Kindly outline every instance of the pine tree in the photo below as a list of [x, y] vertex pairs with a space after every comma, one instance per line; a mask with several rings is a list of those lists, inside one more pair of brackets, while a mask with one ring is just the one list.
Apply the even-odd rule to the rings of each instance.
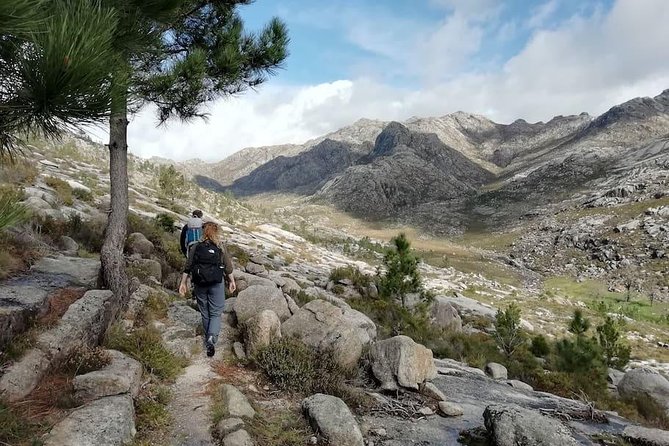
[[520, 326], [521, 320], [521, 310], [515, 303], [511, 303], [505, 310], [498, 310], [495, 319], [495, 331], [494, 336], [499, 346], [508, 357], [512, 356], [516, 351], [518, 347], [522, 345], [525, 341], [525, 336]]
[[574, 312], [573, 318], [571, 319], [569, 324], [568, 331], [574, 334], [578, 337], [583, 336], [589, 329], [591, 324], [589, 319], [583, 316], [583, 311], [577, 308]]
[[[0, 2], [0, 106], [0, 142], [5, 153], [12, 144], [16, 131], [36, 129], [55, 136], [63, 127], [109, 118], [110, 184], [111, 208], [101, 253], [104, 283], [123, 301], [128, 297], [128, 283], [123, 256], [128, 214], [128, 116], [147, 104], [153, 104], [158, 112], [158, 122], [163, 123], [172, 118], [187, 120], [206, 116], [200, 106], [211, 100], [240, 93], [261, 84], [280, 67], [287, 56], [288, 32], [283, 22], [274, 18], [258, 33], [246, 32], [237, 10], [239, 6], [251, 4], [252, 0], [14, 0]], [[16, 14], [28, 14], [33, 25], [26, 30], [22, 29]]]
[[406, 297], [408, 294], [418, 292], [422, 290], [422, 283], [418, 267], [419, 259], [412, 252], [410, 243], [405, 234], [401, 233], [391, 241], [392, 247], [386, 251], [383, 261], [385, 268], [385, 272], [380, 280], [381, 293], [386, 297], [391, 298], [399, 298], [403, 307], [406, 307]]
[[161, 193], [173, 203], [175, 199], [184, 197], [188, 190], [188, 185], [183, 175], [177, 171], [175, 167], [171, 165], [167, 166], [161, 166], [159, 171], [158, 182]]
[[596, 329], [598, 342], [604, 354], [606, 361], [609, 366], [621, 369], [629, 362], [631, 350], [630, 347], [622, 342], [620, 334], [619, 323], [609, 316], [607, 316], [603, 324], [599, 325]]

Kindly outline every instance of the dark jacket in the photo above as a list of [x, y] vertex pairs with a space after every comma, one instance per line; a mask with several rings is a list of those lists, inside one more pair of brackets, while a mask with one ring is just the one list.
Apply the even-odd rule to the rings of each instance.
[[[232, 279], [232, 274], [234, 269], [232, 259], [227, 250], [223, 244], [219, 244], [218, 246], [221, 250], [221, 264], [224, 265], [226, 278], [228, 282]], [[184, 273], [191, 274], [191, 270], [192, 268], [194, 255], [196, 248], [199, 243], [213, 243], [210, 241], [206, 240], [196, 244], [192, 246], [192, 249], [190, 249], [185, 268], [184, 269]]]
[[180, 238], [180, 247], [181, 251], [184, 256], [187, 256], [186, 235], [187, 235], [188, 227], [187, 225], [184, 225], [181, 231]]

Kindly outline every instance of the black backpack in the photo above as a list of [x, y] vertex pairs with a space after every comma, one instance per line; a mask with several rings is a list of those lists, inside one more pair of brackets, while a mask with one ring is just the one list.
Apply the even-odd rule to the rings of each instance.
[[224, 271], [224, 267], [221, 262], [222, 250], [215, 244], [207, 241], [196, 244], [194, 253], [193, 262], [191, 269], [192, 273], [192, 279], [194, 284], [204, 286], [217, 284], [223, 282]]

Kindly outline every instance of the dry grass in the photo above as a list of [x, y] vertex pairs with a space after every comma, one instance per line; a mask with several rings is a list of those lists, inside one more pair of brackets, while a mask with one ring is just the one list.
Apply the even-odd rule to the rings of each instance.
[[48, 297], [48, 309], [46, 313], [38, 319], [37, 324], [40, 328], [51, 328], [57, 324], [65, 313], [71, 304], [82, 298], [86, 291], [86, 288], [71, 287], [59, 289]]

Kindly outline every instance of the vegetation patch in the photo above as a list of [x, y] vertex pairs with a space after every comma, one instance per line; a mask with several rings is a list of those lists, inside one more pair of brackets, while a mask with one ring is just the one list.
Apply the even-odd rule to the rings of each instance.
[[160, 436], [169, 425], [172, 420], [167, 408], [171, 398], [171, 394], [168, 388], [157, 383], [152, 383], [144, 389], [136, 399], [135, 403], [136, 415], [136, 424], [137, 434], [135, 442], [139, 444], [146, 441], [146, 444], [153, 444], [149, 440], [156, 436]]
[[250, 257], [248, 253], [236, 244], [230, 244], [226, 244], [226, 248], [231, 256], [237, 260], [238, 264], [242, 266], [246, 266], [250, 260]]
[[102, 369], [111, 363], [111, 355], [104, 349], [98, 346], [92, 347], [81, 345], [74, 348], [61, 365], [62, 370], [73, 375], [81, 375]]
[[177, 356], [170, 352], [162, 343], [162, 339], [159, 330], [150, 325], [142, 326], [136, 328], [130, 332], [126, 332], [121, 325], [117, 324], [111, 328], [105, 341], [105, 346], [110, 349], [118, 350], [127, 354], [142, 363], [146, 370], [155, 375], [161, 379], [170, 381], [176, 378], [181, 372], [188, 362], [186, 358]]
[[319, 352], [294, 338], [283, 338], [265, 347], [260, 349], [252, 359], [254, 363], [278, 389], [306, 394], [323, 393], [336, 396], [343, 399], [350, 406], [356, 408], [369, 404], [369, 400], [363, 391], [352, 386], [350, 382], [357, 377], [359, 371], [355, 368], [347, 369], [341, 366], [335, 361], [333, 353], [328, 351]]
[[74, 203], [73, 190], [71, 186], [65, 181], [59, 178], [53, 177], [48, 177], [44, 180], [48, 186], [54, 190], [60, 202], [65, 205], [70, 206]]
[[274, 410], [270, 411], [262, 411], [256, 414], [256, 416], [247, 423], [245, 428], [254, 439], [256, 443], [265, 446], [302, 446], [306, 444], [312, 434], [307, 422], [298, 410]]

